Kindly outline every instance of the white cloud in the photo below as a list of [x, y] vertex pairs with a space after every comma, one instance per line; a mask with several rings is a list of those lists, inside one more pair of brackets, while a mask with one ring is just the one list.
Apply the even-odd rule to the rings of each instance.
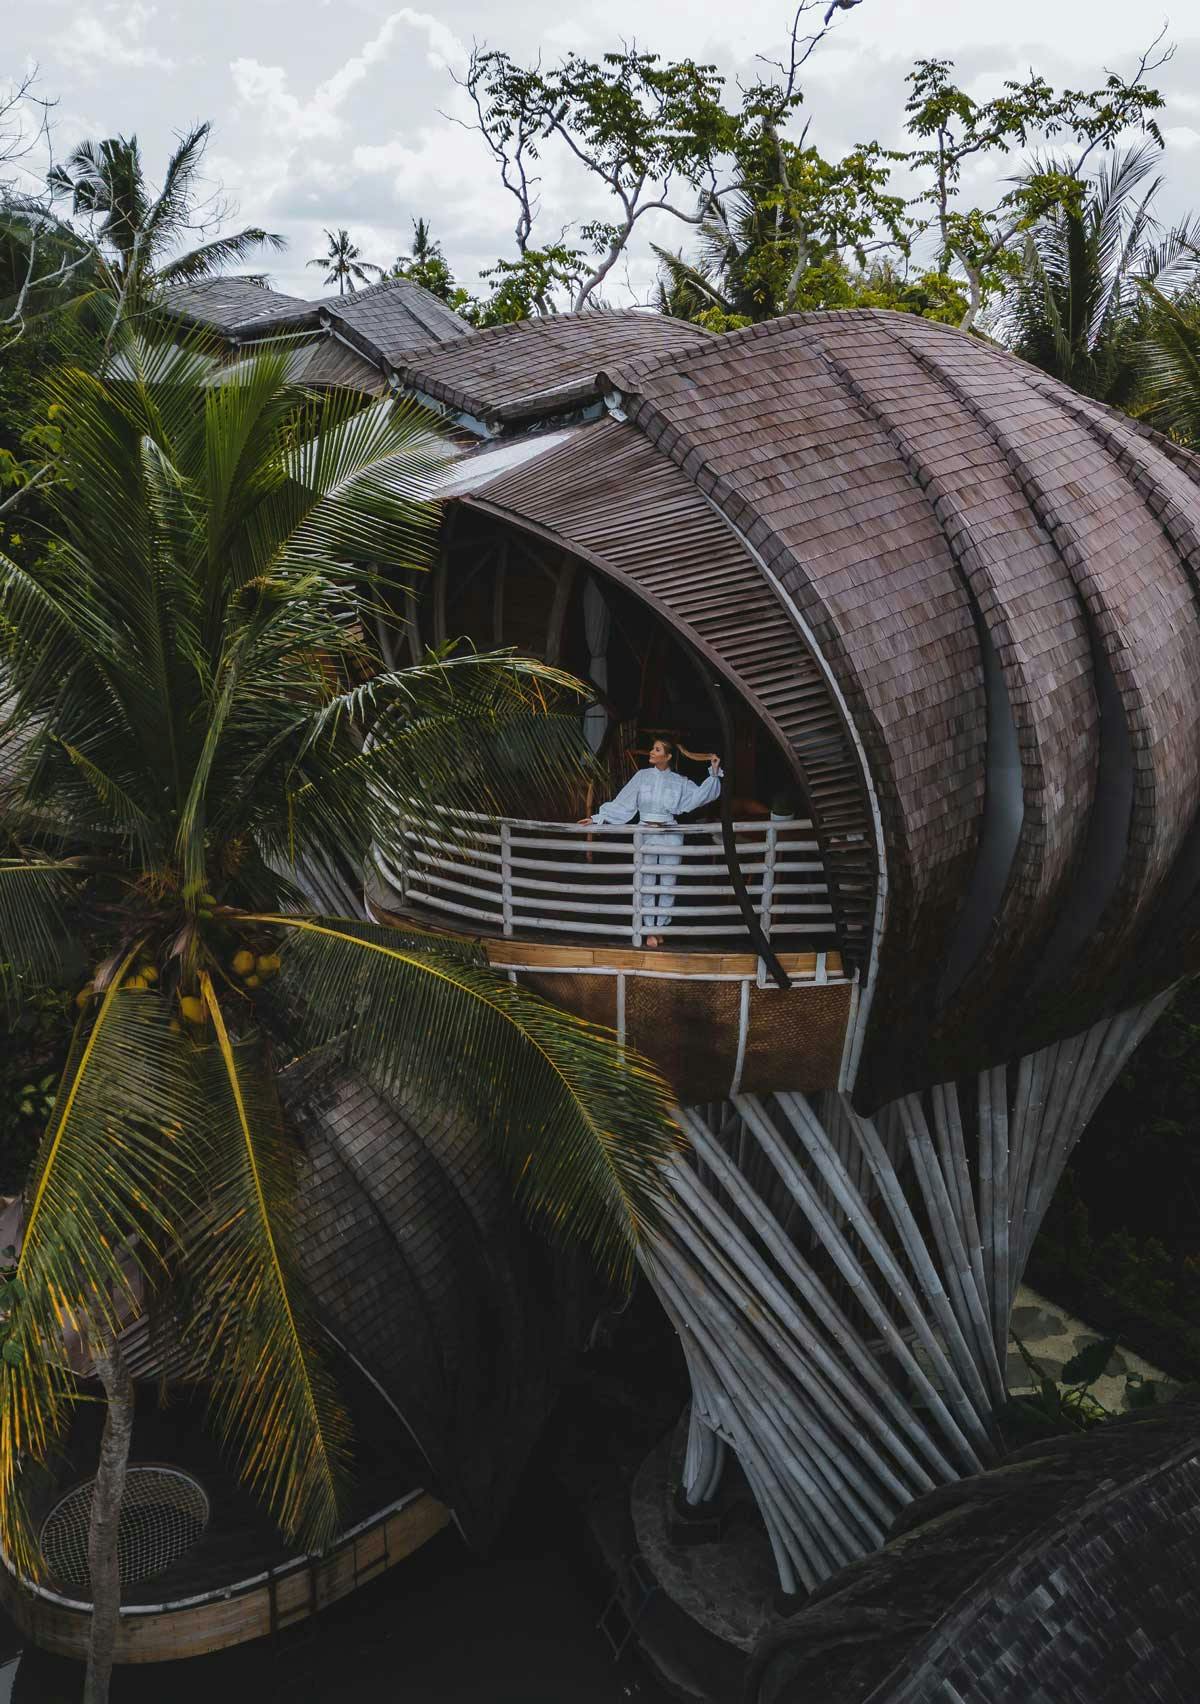
[[1164, 140], [1169, 146], [1187, 151], [1200, 146], [1200, 131], [1188, 126], [1177, 126], [1168, 128], [1163, 131]]
[[229, 66], [237, 95], [243, 103], [261, 108], [268, 122], [282, 136], [295, 139], [336, 138], [345, 133], [346, 121], [341, 111], [349, 95], [365, 80], [371, 68], [387, 58], [399, 36], [410, 30], [426, 37], [428, 66], [440, 72], [465, 62], [466, 50], [451, 30], [430, 14], [405, 8], [388, 15], [375, 36], [315, 89], [310, 99], [304, 101], [291, 92], [288, 75], [283, 66], [263, 64], [252, 58], [238, 58]]
[[178, 62], [146, 40], [147, 26], [156, 14], [156, 7], [136, 3], [128, 6], [106, 6], [102, 12], [86, 11], [74, 15], [59, 36], [55, 44], [58, 57], [77, 72], [93, 76], [99, 69], [150, 69], [168, 72], [175, 70]]

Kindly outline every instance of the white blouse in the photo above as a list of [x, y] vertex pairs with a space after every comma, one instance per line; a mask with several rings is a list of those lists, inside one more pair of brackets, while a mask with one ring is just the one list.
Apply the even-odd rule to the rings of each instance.
[[671, 824], [679, 814], [695, 810], [720, 796], [723, 771], [719, 770], [698, 784], [674, 771], [649, 767], [639, 771], [614, 799], [603, 804], [595, 811], [592, 821], [597, 824], [628, 824], [636, 814], [643, 823]]

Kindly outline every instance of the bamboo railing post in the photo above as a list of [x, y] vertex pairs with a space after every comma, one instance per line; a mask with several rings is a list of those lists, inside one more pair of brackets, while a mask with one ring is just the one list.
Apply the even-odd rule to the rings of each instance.
[[642, 944], [642, 933], [643, 900], [642, 890], [644, 866], [643, 830], [640, 825], [633, 828], [632, 922], [632, 945], [639, 948]]
[[499, 825], [500, 835], [502, 928], [504, 936], [509, 938], [513, 933], [513, 911], [511, 845], [511, 828], [507, 821], [501, 820]]

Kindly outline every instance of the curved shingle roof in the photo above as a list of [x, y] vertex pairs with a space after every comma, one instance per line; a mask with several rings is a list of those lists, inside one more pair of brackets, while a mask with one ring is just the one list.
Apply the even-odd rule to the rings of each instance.
[[[874, 1075], [893, 1092], [1062, 1032], [1064, 998], [1075, 1028], [1128, 996], [1132, 982], [1161, 986], [1196, 961], [1196, 837], [1200, 800], [1199, 462], [978, 339], [912, 316], [863, 311], [795, 316], [710, 340], [669, 357], [608, 366], [598, 382], [621, 395], [626, 415], [738, 529], [832, 671], [855, 728], [882, 819], [888, 889], [873, 1028]], [[1159, 967], [1144, 957], [1168, 890], [1185, 938]]]
[[400, 381], [449, 406], [493, 424], [511, 426], [578, 408], [598, 399], [597, 368], [612, 360], [655, 358], [707, 342], [709, 335], [697, 326], [631, 308], [562, 314], [496, 326], [467, 336], [448, 347], [423, 350], [398, 368]]
[[937, 1704], [958, 1698], [992, 1704], [1037, 1698], [1060, 1704], [1117, 1704], [1141, 1696], [1178, 1704], [1193, 1700], [1200, 1649], [1200, 1599], [1194, 1562], [1200, 1535], [1200, 1402], [1194, 1392], [1148, 1414], [1105, 1423], [1088, 1433], [1027, 1446], [995, 1470], [924, 1495], [906, 1509], [884, 1549], [834, 1574], [756, 1653], [745, 1697], [754, 1704]]
[[342, 334], [373, 359], [394, 363], [412, 350], [433, 344], [452, 343], [471, 334], [470, 324], [427, 290], [407, 280], [385, 280], [375, 285], [315, 304]]
[[243, 336], [248, 328], [278, 328], [285, 324], [317, 324], [318, 306], [238, 277], [219, 277], [191, 283], [169, 286], [157, 293], [156, 306], [185, 324], [208, 328], [226, 336]]
[[468, 1540], [483, 1547], [501, 1522], [552, 1401], [569, 1307], [561, 1283], [531, 1278], [529, 1263], [550, 1258], [526, 1239], [511, 1203], [511, 1190], [478, 1132], [447, 1112], [393, 1100], [358, 1078], [311, 1060], [295, 1065], [280, 1078], [285, 1107], [304, 1149], [303, 1208], [297, 1241], [307, 1281], [331, 1333], [376, 1383], [430, 1463], [430, 1488], [451, 1506]]
[[[873, 899], [878, 967], [860, 1090], [865, 1103], [1047, 1044], [1200, 966], [1200, 460], [979, 339], [909, 315], [862, 311], [796, 316], [713, 337], [643, 315], [582, 315], [499, 329], [414, 359], [400, 375], [409, 385], [504, 425], [563, 413], [564, 401], [606, 395], [622, 422], [593, 425], [465, 489], [463, 500], [535, 527], [626, 578], [696, 638], [792, 748], [828, 862], [849, 853], [844, 925], [857, 905], [864, 930], [843, 944], [867, 977]], [[766, 593], [774, 611], [756, 639], [739, 616]], [[580, 375], [584, 353], [606, 352], [590, 382]]]

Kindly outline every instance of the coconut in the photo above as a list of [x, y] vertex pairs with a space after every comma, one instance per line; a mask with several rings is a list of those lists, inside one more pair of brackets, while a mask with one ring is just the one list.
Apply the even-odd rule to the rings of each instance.
[[255, 970], [255, 954], [244, 948], [235, 953], [231, 961], [231, 967], [238, 976], [245, 977]]

